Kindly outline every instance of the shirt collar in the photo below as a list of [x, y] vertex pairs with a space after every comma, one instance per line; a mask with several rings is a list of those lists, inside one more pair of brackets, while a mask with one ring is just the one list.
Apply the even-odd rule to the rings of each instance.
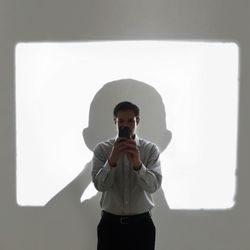
[[136, 134], [135, 137], [135, 141], [137, 146], [140, 147], [140, 141], [138, 136]]

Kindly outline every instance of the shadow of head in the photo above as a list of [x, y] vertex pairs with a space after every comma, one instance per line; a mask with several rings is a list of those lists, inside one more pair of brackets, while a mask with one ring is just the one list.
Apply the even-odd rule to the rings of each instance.
[[93, 149], [97, 143], [104, 141], [115, 136], [116, 135], [116, 131], [113, 118], [113, 108], [120, 102], [125, 101], [129, 101], [140, 107], [140, 123], [137, 132], [138, 136], [157, 144], [161, 152], [165, 150], [170, 141], [172, 136], [171, 132], [167, 129], [165, 108], [160, 94], [151, 86], [145, 83], [131, 79], [120, 79], [122, 80], [113, 81], [106, 84], [98, 91], [91, 102], [89, 114], [89, 126], [83, 130], [83, 136], [86, 146], [93, 151]]

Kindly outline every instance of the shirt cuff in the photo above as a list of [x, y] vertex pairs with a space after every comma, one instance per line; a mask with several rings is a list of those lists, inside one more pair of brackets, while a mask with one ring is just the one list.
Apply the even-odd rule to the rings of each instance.
[[136, 173], [140, 176], [146, 175], [145, 174], [147, 170], [147, 168], [143, 165], [145, 164], [142, 164], [140, 170], [135, 170]]
[[107, 173], [108, 173], [112, 170], [116, 168], [114, 167], [113, 167], [110, 165], [108, 159], [104, 165], [104, 168], [106, 172]]

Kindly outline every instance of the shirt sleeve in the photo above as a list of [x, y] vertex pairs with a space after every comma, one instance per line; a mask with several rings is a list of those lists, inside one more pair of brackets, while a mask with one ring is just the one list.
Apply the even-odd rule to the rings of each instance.
[[160, 159], [160, 153], [158, 147], [154, 144], [152, 144], [152, 146], [148, 153], [148, 158], [147, 162], [143, 163], [139, 171], [135, 171], [138, 177], [138, 179], [139, 183], [144, 190], [150, 193], [154, 193], [155, 192], [160, 188], [162, 180], [161, 166]]
[[102, 149], [102, 144], [98, 144], [95, 148], [92, 160], [92, 180], [97, 190], [103, 192], [107, 190], [112, 186], [114, 179], [114, 173], [115, 169], [110, 166], [107, 159], [108, 159], [107, 153], [103, 147]]

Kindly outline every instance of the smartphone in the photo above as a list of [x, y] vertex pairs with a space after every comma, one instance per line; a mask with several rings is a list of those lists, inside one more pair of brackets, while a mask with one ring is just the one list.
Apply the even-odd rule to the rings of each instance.
[[129, 139], [130, 137], [129, 132], [129, 130], [130, 132], [129, 127], [125, 126], [120, 126], [119, 129], [119, 135], [118, 133], [119, 138], [125, 138]]

